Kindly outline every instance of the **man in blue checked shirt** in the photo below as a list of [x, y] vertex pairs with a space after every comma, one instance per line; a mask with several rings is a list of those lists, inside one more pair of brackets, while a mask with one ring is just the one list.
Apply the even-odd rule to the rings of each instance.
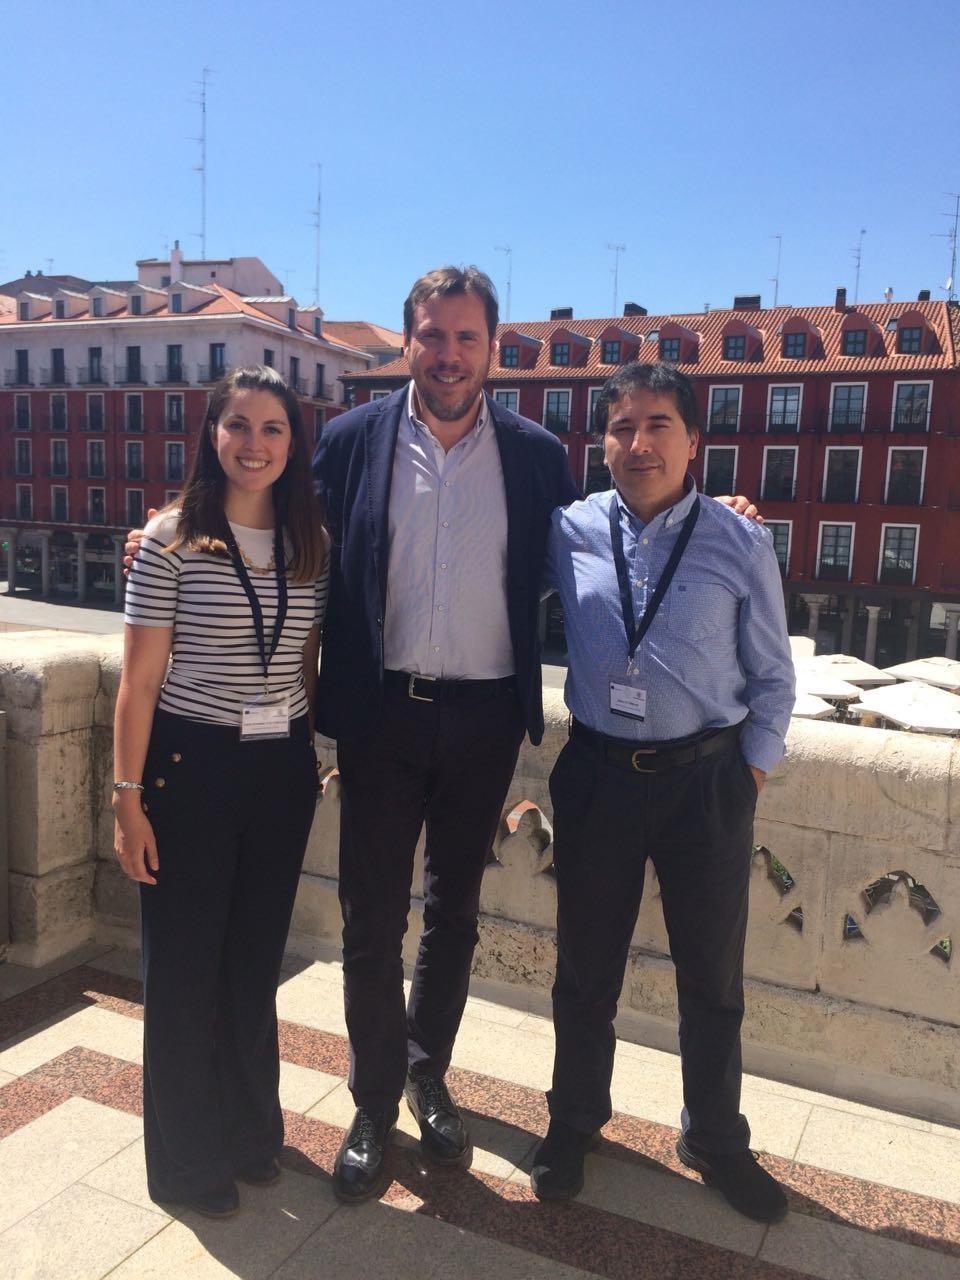
[[569, 1199], [582, 1189], [584, 1156], [611, 1115], [610, 1087], [615, 1049], [614, 1019], [649, 858], [656, 870], [677, 981], [684, 1102], [678, 1157], [750, 1218], [774, 1222], [787, 1212], [783, 1191], [749, 1151], [749, 1126], [740, 1111], [743, 960], [755, 805], [766, 775], [781, 759], [795, 691], [779, 570], [770, 536], [761, 526], [700, 495], [686, 469], [698, 446], [697, 410], [691, 381], [668, 364], [625, 365], [607, 381], [596, 405], [596, 421], [615, 488], [554, 512], [548, 548], [548, 576], [562, 599], [569, 655], [565, 697], [573, 716], [571, 735], [551, 774], [558, 909], [558, 966], [553, 998], [556, 1045], [549, 1130], [534, 1159], [532, 1186], [541, 1199]]

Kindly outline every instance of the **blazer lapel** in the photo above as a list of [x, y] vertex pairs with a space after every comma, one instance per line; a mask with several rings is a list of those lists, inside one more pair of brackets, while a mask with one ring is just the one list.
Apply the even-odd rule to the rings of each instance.
[[496, 402], [487, 400], [496, 434], [503, 474], [508, 522], [507, 553], [507, 573], [508, 599], [516, 598], [515, 593], [523, 584], [526, 571], [526, 551], [529, 541], [531, 506], [532, 460], [528, 439], [523, 431], [507, 419], [500, 419]]
[[406, 386], [368, 416], [365, 423], [368, 514], [371, 542], [379, 587], [381, 607], [385, 605], [386, 595], [388, 554], [388, 509], [394, 457], [406, 393]]

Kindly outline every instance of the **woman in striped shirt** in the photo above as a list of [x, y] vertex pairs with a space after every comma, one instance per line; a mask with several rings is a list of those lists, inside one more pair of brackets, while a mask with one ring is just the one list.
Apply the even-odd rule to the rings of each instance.
[[128, 583], [123, 667], [115, 717], [115, 850], [125, 873], [140, 884], [144, 987], [144, 1127], [148, 1183], [153, 1199], [187, 1204], [212, 1216], [227, 1216], [239, 1207], [236, 1179], [261, 1186], [277, 1179], [284, 1130], [278, 1096], [279, 1062], [275, 1000], [281, 960], [317, 793], [311, 707], [328, 579], [328, 541], [310, 483], [309, 455], [296, 396], [273, 370], [259, 366], [233, 371], [213, 390], [189, 479], [180, 498], [148, 523]]

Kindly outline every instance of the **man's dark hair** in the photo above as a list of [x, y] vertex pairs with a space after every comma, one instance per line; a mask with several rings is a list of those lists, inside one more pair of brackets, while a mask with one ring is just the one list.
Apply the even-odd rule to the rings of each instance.
[[421, 276], [414, 284], [404, 304], [403, 318], [405, 338], [409, 340], [416, 306], [433, 298], [471, 293], [477, 296], [483, 303], [489, 337], [494, 338], [499, 317], [499, 306], [496, 290], [490, 278], [475, 266], [460, 268], [449, 266], [435, 269]]
[[596, 401], [594, 412], [593, 427], [599, 438], [605, 434], [610, 408], [623, 397], [641, 390], [648, 390], [656, 394], [672, 395], [688, 433], [699, 427], [699, 415], [692, 381], [673, 365], [665, 362], [645, 363], [634, 362], [622, 366], [606, 380]]

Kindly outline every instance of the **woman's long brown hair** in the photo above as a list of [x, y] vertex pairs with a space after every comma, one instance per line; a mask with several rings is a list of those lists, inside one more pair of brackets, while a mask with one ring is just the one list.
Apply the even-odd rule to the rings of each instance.
[[211, 429], [216, 426], [232, 394], [246, 389], [270, 392], [282, 405], [291, 429], [291, 454], [282, 475], [273, 483], [272, 492], [275, 516], [288, 536], [293, 551], [286, 571], [293, 582], [309, 582], [319, 577], [326, 564], [328, 543], [321, 510], [312, 488], [309, 455], [297, 396], [274, 369], [260, 365], [235, 368], [219, 381], [212, 392], [189, 475], [180, 496], [164, 510], [180, 508], [176, 536], [167, 551], [184, 545], [190, 550], [226, 555], [227, 520], [224, 509], [225, 475], [218, 458]]

